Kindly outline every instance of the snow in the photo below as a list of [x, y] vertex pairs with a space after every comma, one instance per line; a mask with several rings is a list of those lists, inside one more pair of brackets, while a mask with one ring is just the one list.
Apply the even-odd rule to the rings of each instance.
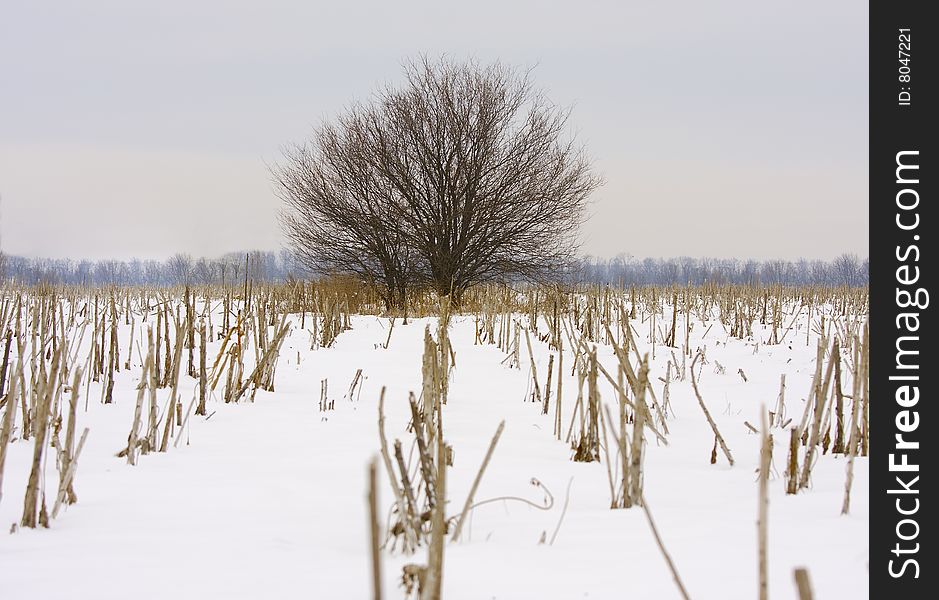
[[[113, 405], [100, 404], [100, 383], [83, 390], [78, 428], [91, 428], [74, 483], [80, 501], [65, 508], [49, 529], [5, 531], [20, 518], [33, 443], [19, 440], [10, 445], [0, 504], [0, 599], [370, 598], [366, 497], [367, 464], [378, 455], [377, 407], [380, 390], [386, 385], [386, 436], [410, 446], [408, 391], [420, 392], [424, 327], [437, 328], [435, 318], [396, 322], [388, 350], [380, 347], [387, 337], [388, 318], [356, 315], [331, 348], [310, 349], [310, 332], [301, 330], [296, 316], [279, 358], [273, 393], [258, 391], [254, 403], [225, 404], [215, 397], [209, 400], [209, 418], [192, 416], [178, 447], [140, 457], [137, 467], [114, 455], [125, 446], [133, 415], [140, 361], [135, 349], [131, 371], [117, 374]], [[444, 418], [445, 437], [454, 449], [454, 465], [448, 472], [448, 516], [458, 514], [500, 420], [506, 427], [476, 495], [476, 501], [515, 495], [544, 506], [546, 493], [530, 481], [535, 477], [554, 497], [549, 511], [504, 499], [475, 508], [459, 543], [447, 543], [444, 564], [444, 598], [471, 599], [676, 598], [680, 596], [640, 507], [612, 511], [605, 463], [572, 463], [569, 445], [552, 437], [553, 401], [549, 416], [530, 400], [528, 357], [523, 339], [520, 370], [500, 365], [505, 355], [493, 345], [474, 345], [474, 316], [457, 316], [449, 333], [456, 356]], [[660, 445], [649, 435], [645, 460], [645, 497], [665, 545], [691, 597], [733, 600], [757, 597], [757, 472], [760, 437], [748, 431], [744, 420], [759, 428], [761, 404], [774, 408], [782, 372], [787, 374], [786, 413], [798, 424], [815, 367], [816, 334], [806, 337], [803, 323], [793, 328], [784, 344], [772, 346], [730, 338], [717, 323], [704, 340], [701, 324], [692, 331], [691, 348], [706, 345], [710, 364], [702, 369], [700, 391], [737, 462], [731, 468], [721, 455], [710, 465], [713, 435], [693, 393], [690, 380], [672, 382], [669, 446]], [[840, 516], [847, 459], [819, 455], [810, 490], [787, 497], [783, 475], [788, 449], [788, 431], [775, 429], [769, 512], [769, 591], [772, 598], [796, 598], [792, 569], [807, 566], [817, 598], [868, 597], [868, 461], [857, 458], [850, 515]], [[386, 549], [382, 556], [385, 598], [400, 598], [401, 565], [426, 562], [425, 547], [408, 557]], [[570, 352], [565, 350], [563, 429], [567, 432], [577, 391]], [[650, 371], [659, 397], [670, 351], [658, 345]], [[550, 351], [532, 336], [542, 392]], [[47, 457], [44, 484], [50, 508], [59, 476]], [[319, 411], [320, 380], [327, 379], [336, 410]], [[394, 499], [381, 468], [380, 508], [386, 514]], [[538, 542], [557, 528], [570, 480], [570, 502], [553, 545]], [[366, 376], [357, 398], [343, 398], [358, 368]], [[185, 408], [194, 394], [195, 380], [182, 374], [180, 393]], [[598, 345], [598, 356], [612, 374], [616, 365], [611, 346]], [[600, 383], [604, 402], [616, 400], [610, 385]], [[126, 352], [129, 327], [121, 327], [121, 351]], [[769, 332], [754, 324], [757, 342]], [[715, 359], [727, 369], [722, 375], [713, 371]], [[170, 391], [159, 390], [161, 411]], [[639, 340], [641, 352], [652, 350], [647, 341]]]

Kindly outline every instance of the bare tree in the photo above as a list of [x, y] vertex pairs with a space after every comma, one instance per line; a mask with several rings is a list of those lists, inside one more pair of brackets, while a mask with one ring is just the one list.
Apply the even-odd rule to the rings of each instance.
[[859, 259], [855, 254], [846, 253], [837, 257], [833, 263], [833, 267], [836, 278], [836, 283], [849, 286], [856, 285], [859, 279], [860, 269]]
[[190, 254], [178, 253], [169, 258], [167, 262], [167, 267], [169, 272], [175, 281], [186, 285], [190, 285], [193, 272], [193, 260]]
[[100, 285], [119, 285], [123, 283], [123, 270], [124, 265], [119, 261], [111, 259], [96, 262], [94, 277], [96, 282]]
[[278, 189], [288, 208], [282, 219], [286, 235], [294, 249], [297, 260], [314, 274], [355, 274], [369, 281], [383, 286], [386, 304], [390, 307], [403, 303], [407, 280], [408, 252], [399, 228], [400, 209], [393, 191], [366, 159], [358, 124], [354, 114], [342, 118], [338, 125], [326, 124], [316, 132], [314, 142], [287, 151], [285, 166], [273, 170]]
[[197, 260], [193, 269], [193, 276], [197, 282], [203, 285], [208, 285], [214, 282], [215, 269], [215, 265], [203, 257]]
[[472, 283], [516, 277], [536, 279], [553, 273], [573, 257], [588, 195], [600, 184], [581, 148], [564, 138], [569, 112], [559, 110], [534, 89], [529, 78], [499, 64], [482, 67], [474, 62], [432, 61], [425, 58], [406, 65], [404, 86], [383, 88], [371, 103], [352, 107], [334, 122], [319, 127], [311, 143], [286, 152], [285, 163], [273, 171], [286, 207], [284, 226], [301, 262], [315, 271], [356, 274], [384, 285], [389, 306], [398, 306], [408, 285], [428, 285], [457, 302]]

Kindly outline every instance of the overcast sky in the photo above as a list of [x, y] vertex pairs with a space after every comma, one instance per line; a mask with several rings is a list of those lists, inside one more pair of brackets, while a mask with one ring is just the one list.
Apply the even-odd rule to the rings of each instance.
[[238, 249], [281, 249], [278, 209], [266, 164], [277, 161], [283, 144], [305, 140], [314, 126], [384, 82], [400, 81], [401, 62], [422, 52], [494, 60], [534, 69], [534, 80], [556, 103], [574, 106], [572, 122], [607, 184], [593, 196], [592, 217], [583, 230], [583, 252], [596, 255], [830, 258], [843, 252], [868, 253], [868, 17], [866, 4], [853, 1], [604, 1], [343, 2], [194, 0], [49, 2], [6, 2], [0, 10], [0, 244], [6, 253], [58, 257], [164, 258], [178, 251], [211, 256]]

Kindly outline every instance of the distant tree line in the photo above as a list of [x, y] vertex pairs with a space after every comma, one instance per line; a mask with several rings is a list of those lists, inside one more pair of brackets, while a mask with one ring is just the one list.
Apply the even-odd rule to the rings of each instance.
[[[278, 252], [260, 251], [230, 253], [217, 258], [194, 258], [187, 254], [177, 254], [166, 260], [85, 260], [34, 258], [6, 255], [2, 257], [2, 275], [6, 280], [31, 285], [42, 283], [103, 286], [110, 285], [237, 285], [245, 280], [245, 274], [253, 282], [279, 283], [291, 279], [309, 279], [316, 278], [288, 250]], [[693, 258], [689, 257], [639, 259], [622, 254], [610, 259], [587, 256], [574, 261], [568, 272], [555, 274], [554, 280], [566, 283], [608, 284], [617, 286], [648, 285], [701, 285], [707, 283], [756, 285], [837, 285], [860, 286], [869, 284], [869, 259], [846, 253], [833, 260], [764, 260]]]
[[843, 254], [831, 261], [802, 259], [794, 260], [782, 260], [722, 259], [685, 257], [662, 259], [649, 258], [638, 259], [622, 254], [609, 260], [587, 256], [578, 261], [571, 274], [573, 281], [595, 283], [606, 283], [625, 286], [638, 285], [701, 285], [707, 283], [755, 285], [759, 284], [851, 286], [862, 286], [869, 284], [869, 258], [861, 259], [853, 254]]
[[281, 282], [292, 276], [301, 276], [290, 252], [252, 251], [229, 253], [217, 258], [193, 258], [190, 254], [179, 253], [165, 260], [91, 260], [32, 258], [9, 255], [3, 257], [3, 276], [6, 280], [31, 285], [44, 283], [98, 286], [117, 285], [137, 285], [160, 286], [183, 284], [197, 285], [236, 284], [245, 280], [246, 272], [249, 279], [256, 282]]

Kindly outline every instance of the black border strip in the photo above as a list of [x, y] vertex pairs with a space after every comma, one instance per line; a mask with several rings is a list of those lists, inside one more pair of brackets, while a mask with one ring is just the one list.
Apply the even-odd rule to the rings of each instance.
[[936, 211], [927, 211], [935, 197], [938, 156], [931, 150], [937, 131], [928, 125], [939, 108], [931, 79], [937, 74], [935, 22], [927, 18], [927, 2], [880, 2], [870, 5], [870, 151], [869, 155], [871, 283], [870, 462], [870, 558], [871, 598], [911, 599], [939, 597], [934, 564], [932, 514], [937, 509], [935, 495], [925, 491], [935, 487], [932, 464], [939, 424], [934, 395], [936, 374], [935, 321], [929, 298], [939, 265], [935, 260], [934, 242]]

